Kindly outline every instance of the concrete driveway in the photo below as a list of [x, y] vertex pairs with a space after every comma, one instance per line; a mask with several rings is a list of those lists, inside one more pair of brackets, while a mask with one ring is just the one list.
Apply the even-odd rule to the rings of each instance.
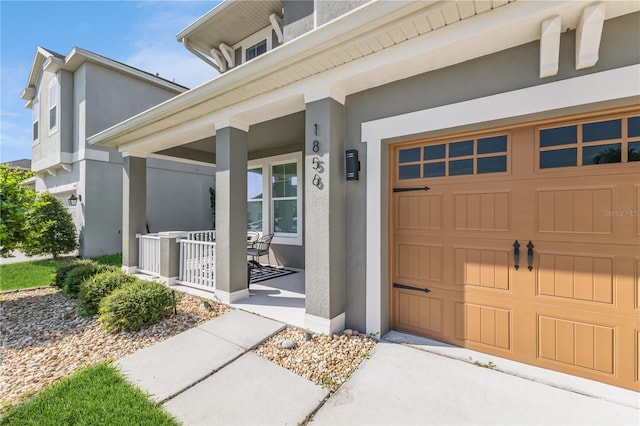
[[[511, 425], [607, 425], [640, 425], [640, 409], [629, 406], [639, 402], [637, 393], [602, 384], [602, 391], [610, 390], [620, 398], [615, 402], [570, 391], [446, 356], [391, 342], [380, 342], [370, 356], [341, 388], [315, 414], [312, 424], [325, 425]], [[498, 365], [504, 360], [493, 358]], [[600, 386], [589, 381], [588, 386]]]

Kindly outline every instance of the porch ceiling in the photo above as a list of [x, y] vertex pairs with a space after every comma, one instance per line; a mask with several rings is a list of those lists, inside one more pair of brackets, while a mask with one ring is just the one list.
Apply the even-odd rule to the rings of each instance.
[[208, 54], [212, 48], [217, 48], [221, 42], [232, 46], [258, 31], [270, 25], [269, 16], [274, 13], [281, 17], [284, 2], [280, 0], [263, 0], [257, 1], [235, 0], [226, 0], [176, 35], [176, 39], [180, 42], [184, 39], [188, 39], [192, 46], [199, 50]]
[[[257, 124], [253, 127], [248, 137], [248, 151], [250, 159], [259, 158], [287, 152], [299, 151], [303, 149], [305, 116], [304, 111], [296, 113]], [[157, 151], [153, 154], [164, 157], [170, 157], [215, 164], [216, 142], [215, 135], [177, 146]]]
[[[549, 2], [520, 2], [475, 0], [467, 1], [371, 2], [262, 56], [259, 60], [248, 62], [192, 90], [89, 138], [90, 143], [119, 148], [123, 151], [149, 152], [149, 147], [165, 149], [175, 145], [176, 138], [200, 139], [215, 134], [214, 122], [232, 120], [251, 125], [305, 109], [304, 96], [309, 90], [330, 88], [347, 95], [403, 78], [447, 66], [540, 38], [540, 22], [554, 14], [561, 15], [563, 28], [575, 28], [585, 3], [569, 1]], [[636, 2], [607, 2], [607, 19], [640, 9]], [[467, 26], [459, 23], [468, 20]]]

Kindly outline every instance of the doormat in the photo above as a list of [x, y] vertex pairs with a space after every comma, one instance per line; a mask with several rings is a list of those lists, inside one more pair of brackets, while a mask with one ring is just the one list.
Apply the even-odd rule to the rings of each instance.
[[285, 268], [281, 268], [268, 265], [265, 265], [261, 268], [255, 267], [251, 268], [250, 283], [256, 283], [292, 274], [298, 271], [290, 270]]

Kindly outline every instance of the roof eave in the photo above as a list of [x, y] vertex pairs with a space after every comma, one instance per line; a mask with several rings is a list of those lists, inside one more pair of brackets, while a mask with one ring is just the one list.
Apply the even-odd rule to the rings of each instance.
[[434, 0], [427, 2], [418, 2], [410, 4], [403, 2], [373, 1], [339, 18], [309, 32], [261, 56], [260, 60], [247, 62], [203, 84], [89, 137], [88, 144], [115, 148], [123, 143], [118, 143], [117, 138], [145, 125], [161, 119], [168, 114], [181, 111], [206, 100], [212, 96], [220, 94], [259, 78], [276, 69], [282, 68], [292, 61], [298, 61], [302, 56], [309, 57], [329, 48], [326, 43], [339, 44], [346, 37], [351, 37], [355, 27], [367, 32], [372, 21], [383, 19], [391, 19], [395, 12], [401, 13], [402, 9], [412, 10], [439, 2], [442, 0]]
[[234, 4], [235, 4], [236, 0], [224, 0], [219, 4], [215, 7], [179, 32], [176, 36], [177, 41], [181, 42], [184, 38], [188, 39], [190, 35], [207, 23], [215, 16]]

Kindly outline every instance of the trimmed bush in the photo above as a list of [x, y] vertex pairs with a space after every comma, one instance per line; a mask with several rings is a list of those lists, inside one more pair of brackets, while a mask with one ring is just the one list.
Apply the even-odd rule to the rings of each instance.
[[163, 285], [153, 282], [137, 280], [135, 282], [124, 285], [103, 299], [99, 308], [100, 315], [99, 320], [105, 329], [112, 331], [134, 331], [146, 326], [160, 322], [164, 318], [171, 315], [174, 305], [174, 300], [170, 290]]
[[91, 259], [82, 259], [80, 260], [74, 260], [72, 263], [58, 267], [56, 270], [55, 276], [51, 285], [63, 289], [64, 287], [66, 277], [69, 272], [77, 267], [81, 265], [87, 264], [94, 263]]
[[68, 272], [64, 280], [64, 291], [71, 296], [77, 296], [80, 288], [80, 284], [85, 280], [99, 273], [118, 270], [112, 266], [102, 265], [93, 262], [79, 265]]
[[135, 277], [125, 274], [120, 271], [113, 271], [99, 273], [84, 280], [80, 285], [78, 296], [80, 305], [85, 314], [93, 316], [97, 314], [99, 309], [99, 305], [102, 299], [109, 295], [110, 293], [126, 284], [137, 281]]

